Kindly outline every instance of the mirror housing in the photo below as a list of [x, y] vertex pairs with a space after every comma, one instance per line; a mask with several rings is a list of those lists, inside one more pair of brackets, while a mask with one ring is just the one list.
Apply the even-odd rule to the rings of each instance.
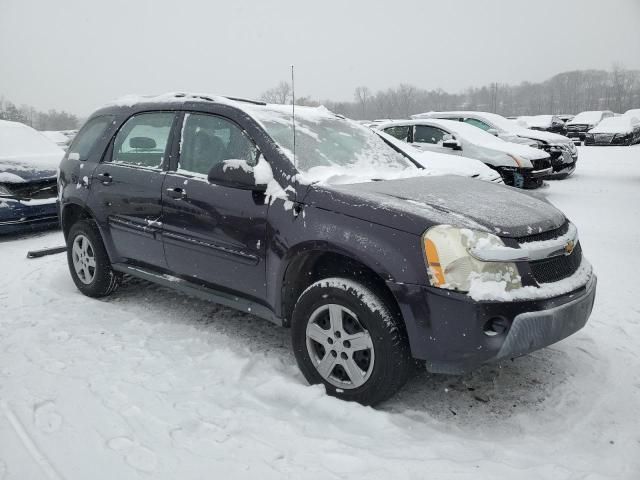
[[249, 165], [246, 161], [233, 159], [217, 163], [211, 168], [208, 174], [208, 181], [213, 184], [220, 185], [232, 188], [262, 192], [266, 191], [266, 185], [262, 184], [260, 185], [256, 184], [256, 180], [253, 167]]
[[462, 150], [461, 144], [458, 140], [451, 138], [446, 140], [442, 141], [442, 146], [446, 148], [450, 148], [454, 150]]
[[495, 129], [491, 128], [487, 130], [487, 133], [494, 135], [494, 136], [498, 136], [498, 131]]

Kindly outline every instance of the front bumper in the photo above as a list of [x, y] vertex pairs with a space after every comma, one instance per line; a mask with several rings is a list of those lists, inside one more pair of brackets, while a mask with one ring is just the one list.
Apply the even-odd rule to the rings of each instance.
[[55, 198], [39, 201], [20, 200], [9, 198], [0, 198], [0, 235], [20, 233], [59, 227], [58, 212]]
[[[426, 361], [427, 369], [435, 373], [460, 374], [486, 363], [508, 358], [514, 358], [558, 342], [579, 330], [586, 324], [594, 303], [597, 279], [593, 273], [586, 285], [570, 293], [553, 298], [508, 302], [478, 302], [463, 294], [425, 286], [389, 284], [398, 302], [406, 324], [412, 354], [415, 358]], [[504, 332], [493, 336], [486, 335], [485, 330], [486, 323], [497, 320], [506, 327]]]

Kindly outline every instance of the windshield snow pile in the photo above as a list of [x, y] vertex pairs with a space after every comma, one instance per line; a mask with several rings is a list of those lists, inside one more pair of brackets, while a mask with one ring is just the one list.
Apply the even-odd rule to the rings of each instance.
[[610, 117], [603, 120], [597, 126], [590, 130], [591, 133], [626, 133], [632, 131], [634, 125], [640, 122], [640, 121], [632, 117], [626, 116], [618, 116], [616, 117]]
[[389, 179], [420, 175], [416, 166], [388, 145], [371, 130], [357, 123], [337, 116], [325, 108], [297, 107], [295, 112], [296, 120], [295, 125], [296, 145], [295, 162], [293, 151], [293, 123], [291, 106], [279, 105], [256, 106], [243, 106], [264, 128], [303, 175], [303, 180], [308, 182], [345, 183], [355, 183], [369, 181], [373, 179]]
[[20, 171], [27, 171], [56, 170], [64, 153], [57, 145], [32, 128], [18, 122], [0, 121], [0, 172], [8, 170], [18, 175]]
[[602, 112], [598, 111], [586, 111], [580, 113], [573, 118], [574, 119], [567, 123], [572, 124], [596, 124], [601, 121], [602, 116]]

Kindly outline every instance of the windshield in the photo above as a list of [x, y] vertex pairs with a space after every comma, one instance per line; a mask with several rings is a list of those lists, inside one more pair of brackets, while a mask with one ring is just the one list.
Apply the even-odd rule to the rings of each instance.
[[[340, 118], [324, 108], [296, 107], [296, 167], [310, 181], [326, 181], [330, 183], [353, 183], [378, 179], [397, 178], [416, 174], [417, 167], [405, 157], [388, 145], [370, 129], [350, 120]], [[282, 149], [293, 162], [293, 133], [291, 106], [270, 105], [246, 108]]]

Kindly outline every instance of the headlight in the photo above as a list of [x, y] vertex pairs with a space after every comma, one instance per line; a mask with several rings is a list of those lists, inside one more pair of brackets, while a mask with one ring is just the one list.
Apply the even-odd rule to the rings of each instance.
[[511, 290], [522, 286], [520, 277], [515, 263], [497, 262], [483, 262], [471, 256], [469, 250], [473, 248], [504, 247], [503, 241], [498, 237], [489, 233], [467, 229], [462, 229], [447, 225], [438, 225], [427, 230], [423, 235], [423, 248], [431, 284], [436, 287], [465, 292], [469, 291], [472, 281], [476, 279], [487, 281], [504, 282], [507, 290]]
[[0, 186], [0, 196], [10, 196], [12, 195], [11, 191], [7, 188], [1, 185]]

